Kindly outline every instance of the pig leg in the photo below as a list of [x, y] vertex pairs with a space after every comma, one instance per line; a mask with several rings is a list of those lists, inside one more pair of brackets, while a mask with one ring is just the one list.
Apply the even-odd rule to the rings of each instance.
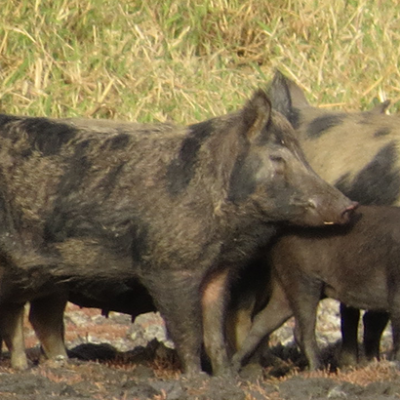
[[321, 287], [318, 285], [313, 285], [309, 282], [304, 285], [300, 282], [295, 287], [291, 286], [290, 290], [286, 290], [286, 295], [290, 296], [289, 300], [296, 319], [297, 338], [300, 342], [300, 346], [308, 361], [310, 370], [315, 370], [320, 368], [320, 364], [318, 348], [315, 333], [317, 307], [321, 297]]
[[31, 303], [29, 319], [41, 344], [44, 353], [48, 359], [64, 358], [68, 358], [64, 342], [64, 330], [63, 317], [65, 308], [67, 301], [66, 295], [62, 294], [63, 295], [56, 294], [33, 300]]
[[230, 371], [230, 366], [227, 354], [224, 335], [225, 329], [225, 310], [228, 299], [228, 280], [229, 270], [226, 269], [213, 274], [203, 287], [201, 303], [202, 307], [203, 329], [203, 337], [205, 349], [211, 360], [213, 372], [214, 375], [221, 375]]
[[395, 361], [400, 361], [400, 293], [396, 293], [391, 297], [389, 292], [389, 297], [391, 300], [390, 317], [392, 326], [393, 348], [393, 357]]
[[247, 335], [251, 328], [252, 324], [252, 316], [255, 304], [255, 298], [253, 298], [252, 301], [248, 301], [244, 304], [240, 304], [240, 307], [228, 310], [226, 321], [226, 334], [230, 356], [236, 352], [242, 345]]
[[365, 353], [367, 360], [371, 360], [375, 358], [379, 360], [379, 356], [380, 340], [384, 330], [389, 320], [389, 314], [384, 312], [371, 311], [367, 311], [364, 315], [363, 319], [364, 329], [364, 338], [363, 342]]
[[255, 316], [250, 330], [239, 351], [233, 356], [232, 361], [233, 366], [236, 371], [239, 370], [242, 364], [256, 349], [264, 339], [268, 337], [268, 335], [278, 328], [288, 319], [293, 315], [293, 313], [282, 286], [277, 282], [273, 282], [271, 297], [266, 307]]
[[400, 361], [400, 315], [393, 318], [394, 317], [391, 318], [392, 326], [393, 346], [393, 356], [394, 360], [399, 361]]
[[22, 370], [28, 368], [28, 363], [25, 351], [23, 328], [24, 304], [2, 304], [0, 312], [0, 328], [1, 336], [5, 343], [11, 355], [11, 366], [15, 369]]
[[358, 325], [360, 314], [359, 310], [351, 307], [347, 307], [342, 303], [340, 304], [341, 326], [342, 340], [342, 344], [339, 357], [339, 365], [342, 366], [355, 365], [358, 360]]
[[175, 345], [184, 373], [190, 376], [195, 376], [201, 373], [200, 354], [202, 339], [201, 307], [199, 282], [201, 282], [201, 278], [193, 274], [193, 271], [183, 272], [166, 272], [164, 271], [156, 276], [148, 273], [141, 277], [141, 282], [147, 289], [154, 300], [156, 308], [164, 318], [168, 332]]

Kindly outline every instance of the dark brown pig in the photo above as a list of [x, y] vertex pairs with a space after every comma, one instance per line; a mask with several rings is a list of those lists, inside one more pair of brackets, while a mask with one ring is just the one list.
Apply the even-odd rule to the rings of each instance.
[[271, 296], [267, 306], [255, 316], [252, 327], [241, 348], [232, 359], [236, 369], [253, 352], [261, 341], [294, 314], [296, 320], [297, 337], [312, 369], [320, 367], [315, 336], [316, 309], [320, 300], [324, 296], [336, 299], [348, 306], [360, 309], [389, 312], [393, 330], [393, 344], [394, 358], [400, 361], [400, 276], [400, 208], [396, 207], [360, 206], [356, 221], [348, 226], [324, 228], [292, 228], [276, 240], [268, 253], [265, 268], [271, 268], [271, 279], [268, 283]]
[[[64, 342], [64, 332], [63, 315], [67, 299], [68, 293], [63, 284], [55, 286], [43, 279], [44, 285], [40, 284], [36, 279], [35, 272], [23, 271], [17, 271], [14, 266], [6, 265], [0, 288], [0, 343], [4, 342], [10, 352], [12, 367], [16, 369], [26, 369], [28, 365], [25, 349], [23, 327], [25, 304], [32, 299], [29, 318], [46, 356], [51, 359], [68, 358]], [[29, 285], [33, 286], [33, 290], [29, 289]]]
[[156, 310], [153, 300], [146, 289], [137, 280], [132, 280], [128, 282], [80, 282], [69, 288], [68, 301], [81, 307], [96, 308], [101, 309], [103, 315], [107, 317], [109, 312], [118, 312], [127, 314], [131, 316], [133, 322], [138, 315], [145, 313], [158, 311]]
[[[310, 105], [300, 87], [277, 70], [269, 89], [273, 107], [285, 115], [296, 129], [296, 135], [300, 142], [308, 161], [320, 176], [338, 188], [346, 195], [364, 205], [400, 205], [400, 167], [398, 154], [400, 147], [400, 116], [383, 114], [390, 102], [384, 102], [368, 112], [343, 112], [317, 108]], [[354, 364], [357, 360], [357, 332], [359, 312], [342, 306], [341, 309], [343, 329], [343, 350], [341, 356], [341, 364]], [[388, 316], [380, 313], [365, 313], [364, 318], [364, 348], [367, 358], [379, 357], [379, 343], [381, 334], [388, 320]]]
[[0, 297], [0, 309], [66, 291], [70, 283], [91, 280], [99, 282], [135, 279], [146, 288], [164, 318], [186, 373], [197, 374], [200, 370], [200, 348], [203, 340], [215, 375], [229, 370], [224, 340], [224, 320], [228, 281], [246, 260], [274, 235], [277, 224], [282, 222], [306, 225], [345, 224], [356, 205], [317, 176], [306, 163], [290, 124], [278, 113], [271, 110], [270, 103], [264, 92], [258, 90], [242, 109], [237, 112], [187, 127], [166, 124], [146, 125], [102, 121], [70, 120], [0, 116], [0, 250], [7, 271]]
[[[104, 282], [80, 281], [68, 285], [68, 291], [63, 291], [47, 296], [36, 298], [30, 302], [29, 319], [41, 344], [45, 356], [50, 359], [67, 359], [67, 352], [64, 342], [64, 326], [63, 315], [67, 300], [81, 307], [96, 308], [101, 309], [103, 315], [107, 317], [110, 311], [120, 312], [130, 315], [133, 321], [140, 314], [157, 311], [153, 301], [147, 290], [136, 281], [124, 282], [110, 281]], [[5, 303], [0, 309], [0, 330], [2, 338], [10, 351], [12, 367], [16, 369], [26, 369], [28, 365], [24, 344], [23, 329], [23, 320], [25, 308], [25, 303]]]

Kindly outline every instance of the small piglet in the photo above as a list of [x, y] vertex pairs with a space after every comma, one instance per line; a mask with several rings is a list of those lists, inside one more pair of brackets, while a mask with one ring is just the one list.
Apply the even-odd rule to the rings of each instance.
[[264, 309], [255, 316], [252, 327], [241, 348], [233, 357], [233, 363], [236, 368], [254, 351], [263, 338], [279, 327], [294, 314], [296, 321], [296, 337], [307, 358], [310, 369], [317, 369], [320, 365], [315, 334], [316, 312], [319, 301], [325, 297], [334, 298], [346, 305], [354, 308], [389, 312], [393, 331], [393, 345], [394, 359], [400, 362], [400, 208], [388, 206], [361, 206], [352, 224], [347, 226], [334, 226], [322, 228], [289, 228], [286, 233], [279, 237], [268, 252], [266, 268], [272, 267], [272, 292], [270, 300]]

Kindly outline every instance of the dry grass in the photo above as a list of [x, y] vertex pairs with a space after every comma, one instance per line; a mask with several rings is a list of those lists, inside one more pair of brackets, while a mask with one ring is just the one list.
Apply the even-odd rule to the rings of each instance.
[[[272, 76], [274, 68], [278, 68], [303, 87], [312, 103], [351, 109], [367, 108], [374, 99], [392, 98], [392, 111], [399, 110], [400, 90], [400, 34], [398, 28], [400, 17], [400, 1], [340, 0], [329, 2], [309, 0], [246, 1], [232, 0], [160, 0], [123, 2], [116, 0], [0, 0], [0, 112], [58, 117], [79, 116], [133, 120], [145, 122], [173, 120], [179, 123], [189, 123], [227, 112], [239, 106], [255, 87], [264, 86]], [[381, 374], [384, 379], [391, 377], [378, 368], [341, 375], [341, 378], [360, 383]]]
[[379, 362], [373, 362], [362, 368], [358, 368], [347, 372], [343, 372], [339, 371], [337, 374], [337, 380], [345, 381], [362, 386], [366, 386], [372, 382], [381, 381], [386, 381], [399, 380], [400, 376], [400, 372], [398, 368], [388, 361], [383, 361]]
[[29, 115], [102, 117], [146, 121], [163, 121], [171, 119], [183, 124], [221, 114], [238, 106], [254, 87], [263, 86], [271, 76], [274, 68], [278, 68], [302, 85], [313, 103], [335, 104], [353, 108], [366, 107], [375, 98], [390, 98], [396, 102], [400, 97], [399, 72], [399, 36], [397, 25], [400, 15], [399, 1], [390, 2], [369, 0], [324, 2], [279, 0], [274, 2], [260, 0], [234, 1], [219, 0], [195, 1], [181, 0], [120, 2], [116, 0], [37, 0], [3, 1], [0, 19], [0, 106], [3, 112]]
[[[68, 385], [79, 390], [79, 384], [85, 381], [93, 383], [97, 398], [102, 399], [111, 398], [108, 389], [117, 387], [127, 381], [133, 379], [137, 379], [139, 364], [144, 365], [153, 371], [154, 379], [162, 381], [176, 380], [181, 382], [182, 377], [176, 356], [165, 352], [164, 356], [158, 354], [143, 364], [133, 361], [131, 356], [122, 354], [115, 359], [107, 360], [97, 363], [69, 364], [60, 369], [53, 368], [51, 363], [43, 363], [29, 372], [35, 376], [47, 378], [50, 382]], [[390, 390], [397, 390], [397, 385], [400, 380], [400, 372], [396, 366], [388, 361], [376, 362], [359, 368], [331, 373], [327, 370], [310, 372], [301, 370], [291, 361], [287, 361], [287, 372], [284, 377], [278, 378], [269, 375], [269, 370], [265, 369], [263, 374], [256, 379], [249, 381], [243, 379], [236, 384], [244, 391], [247, 400], [262, 398], [279, 400], [283, 398], [281, 390], [283, 382], [290, 380], [294, 377], [306, 378], [328, 378], [340, 384], [347, 382], [367, 389], [368, 385], [374, 382], [392, 382], [394, 387]], [[67, 331], [76, 330], [82, 336], [86, 332], [98, 332], [98, 336], [105, 340], [112, 337], [116, 340], [121, 333], [111, 320], [100, 320], [97, 329], [94, 323], [85, 322], [82, 326], [67, 327]], [[187, 388], [188, 393], [193, 399], [198, 398], [208, 390], [210, 382], [206, 381], [201, 385]], [[99, 311], [90, 309], [81, 310], [75, 306], [69, 306], [68, 314], [75, 314], [76, 318], [82, 313], [90, 320]], [[16, 373], [8, 367], [9, 363], [3, 361], [0, 369], [0, 373], [4, 373], [8, 376]]]
[[[293, 365], [289, 373], [282, 377], [270, 377], [268, 380], [269, 383], [278, 387], [283, 382], [289, 380], [295, 376], [299, 376], [303, 378], [329, 378], [339, 382], [347, 382], [364, 387], [373, 382], [395, 381], [399, 381], [400, 377], [400, 371], [398, 367], [395, 363], [385, 360], [366, 363], [366, 365], [354, 367], [344, 370], [337, 370], [334, 374], [327, 369], [315, 371], [309, 371], [305, 370], [301, 371]], [[263, 388], [259, 383], [255, 383], [250, 385], [262, 392]]]

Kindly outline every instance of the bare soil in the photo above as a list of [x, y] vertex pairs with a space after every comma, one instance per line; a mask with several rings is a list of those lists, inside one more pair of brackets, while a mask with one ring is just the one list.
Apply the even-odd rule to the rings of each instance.
[[3, 354], [0, 364], [0, 399], [33, 400], [59, 399], [63, 400], [82, 399], [111, 400], [148, 399], [161, 400], [210, 399], [214, 400], [305, 399], [340, 399], [387, 400], [400, 398], [400, 371], [396, 363], [384, 360], [389, 356], [390, 334], [387, 330], [382, 342], [384, 361], [360, 364], [356, 369], [341, 371], [335, 368], [335, 353], [338, 349], [339, 327], [337, 308], [335, 302], [325, 302], [319, 314], [318, 335], [326, 366], [326, 370], [312, 373], [306, 370], [305, 361], [293, 343], [292, 332], [293, 322], [291, 321], [279, 330], [271, 340], [274, 357], [263, 360], [263, 366], [250, 364], [236, 377], [211, 378], [206, 373], [190, 379], [181, 374], [179, 363], [172, 344], [166, 337], [162, 319], [156, 314], [151, 313], [139, 316], [133, 325], [128, 316], [112, 312], [108, 319], [101, 315], [99, 310], [83, 309], [70, 305], [66, 314], [66, 340], [70, 353], [70, 360], [47, 361], [42, 359], [37, 341], [28, 323], [25, 324], [26, 341], [31, 367], [26, 371], [18, 372], [11, 369], [7, 351]]

